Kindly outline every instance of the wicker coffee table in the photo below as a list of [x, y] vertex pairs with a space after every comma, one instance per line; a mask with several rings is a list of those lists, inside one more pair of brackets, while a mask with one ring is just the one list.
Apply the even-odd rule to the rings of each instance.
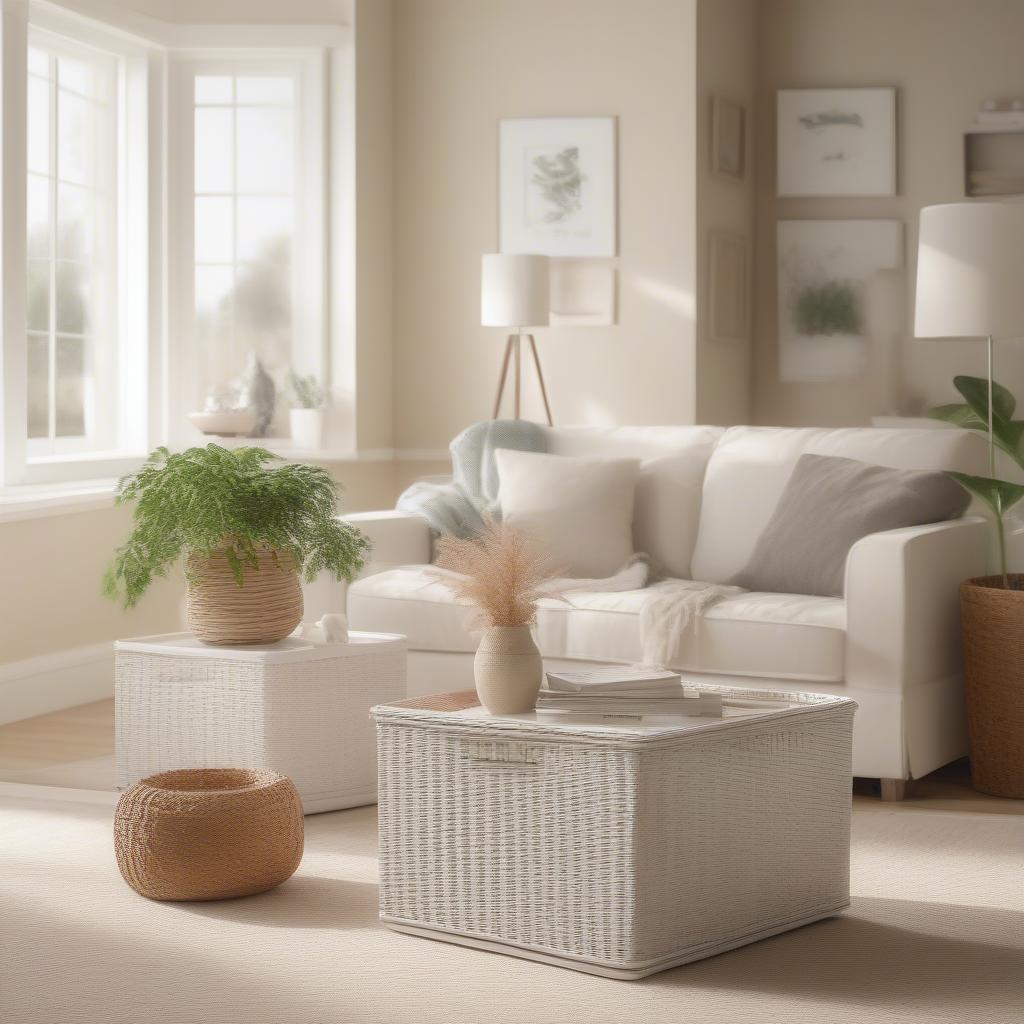
[[378, 736], [381, 922], [396, 930], [533, 959], [609, 977], [634, 979], [708, 956], [835, 914], [848, 906], [853, 701], [840, 697], [718, 688], [727, 701], [771, 702], [767, 708], [728, 709], [726, 718], [610, 719], [539, 711], [517, 716], [490, 716], [471, 694], [449, 694], [375, 707]]
[[116, 644], [115, 733], [118, 787], [122, 789], [154, 773], [181, 768], [268, 768], [293, 780], [307, 814], [376, 802], [376, 744], [368, 710], [380, 701], [401, 700], [406, 694], [406, 645], [404, 636], [353, 632], [347, 644], [318, 645], [292, 637], [271, 645], [210, 646], [185, 633], [122, 640]]

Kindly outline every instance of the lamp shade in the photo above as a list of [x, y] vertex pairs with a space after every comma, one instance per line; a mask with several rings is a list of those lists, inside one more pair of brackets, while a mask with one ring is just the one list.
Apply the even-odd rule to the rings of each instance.
[[1016, 337], [1024, 335], [1024, 204], [1012, 202], [977, 202], [931, 206], [921, 209], [920, 220], [914, 332], [917, 337]]
[[485, 254], [482, 258], [481, 293], [481, 325], [488, 326], [521, 327], [548, 325], [549, 320], [549, 260], [547, 256], [518, 254]]

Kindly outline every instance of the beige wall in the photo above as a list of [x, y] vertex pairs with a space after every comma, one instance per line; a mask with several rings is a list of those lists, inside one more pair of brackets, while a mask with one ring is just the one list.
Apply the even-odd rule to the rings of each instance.
[[[395, 7], [395, 321], [394, 348], [395, 444], [400, 449], [440, 449], [465, 425], [490, 415], [504, 340], [503, 330], [479, 326], [479, 256], [497, 248], [497, 134], [503, 117], [613, 115], [618, 116], [619, 200], [618, 323], [612, 327], [541, 329], [537, 333], [556, 422], [686, 423], [694, 420], [695, 277], [695, 0], [397, 0]], [[528, 385], [526, 415], [539, 418], [540, 408]]]
[[[984, 374], [984, 345], [967, 341], [934, 342], [911, 339], [918, 211], [924, 205], [962, 200], [962, 135], [984, 98], [1024, 94], [1021, 42], [1024, 37], [1024, 3], [997, 0], [761, 0], [759, 54], [760, 116], [757, 129], [757, 228], [755, 258], [756, 387], [754, 409], [757, 423], [842, 425], [864, 423], [873, 414], [895, 411], [914, 415], [935, 402], [952, 400], [951, 377], [957, 373]], [[871, 372], [858, 380], [813, 384], [783, 384], [778, 381], [776, 346], [775, 221], [790, 218], [896, 218], [905, 222], [906, 270], [898, 286], [907, 299], [900, 311], [906, 320], [895, 345], [895, 367], [890, 367], [881, 343], [876, 343]], [[890, 86], [898, 87], [898, 196], [890, 198], [854, 199], [779, 199], [775, 198], [775, 89], [787, 87]], [[998, 379], [1020, 392], [1024, 386], [1024, 346], [1008, 343], [1000, 347]]]
[[[752, 411], [752, 345], [749, 326], [745, 339], [713, 338], [709, 313], [711, 304], [710, 271], [711, 232], [721, 231], [745, 240], [748, 247], [752, 244], [754, 217], [753, 125], [757, 114], [756, 76], [758, 0], [700, 0], [697, 11], [697, 135], [696, 158], [697, 182], [697, 374], [696, 419], [699, 423], [732, 424], [750, 422]], [[746, 111], [746, 174], [741, 182], [712, 173], [712, 101], [717, 96], [741, 105]], [[751, 285], [749, 266], [746, 286], [749, 304]]]

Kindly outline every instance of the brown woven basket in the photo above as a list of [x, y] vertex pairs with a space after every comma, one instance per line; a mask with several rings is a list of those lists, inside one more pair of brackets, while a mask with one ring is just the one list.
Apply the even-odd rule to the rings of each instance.
[[292, 780], [268, 770], [214, 768], [175, 770], [154, 775], [133, 785], [121, 795], [115, 815], [114, 842], [118, 867], [126, 882], [140, 894], [154, 900], [201, 901], [240, 897], [266, 891], [284, 882], [295, 872], [302, 858], [304, 839], [303, 806]]
[[[960, 589], [966, 675], [966, 690], [972, 781], [978, 791], [1006, 797], [1024, 798], [1024, 589], [1003, 589], [1001, 576], [987, 576], [964, 581]], [[1024, 573], [1009, 576], [1011, 588], [1024, 588]]]
[[251, 644], [276, 642], [288, 636], [300, 623], [303, 612], [303, 595], [294, 560], [290, 555], [280, 553], [276, 561], [272, 550], [257, 551], [259, 570], [246, 563], [244, 567], [244, 585], [238, 586], [224, 551], [220, 549], [207, 558], [193, 554], [188, 559], [189, 575], [196, 579], [187, 585], [187, 618], [189, 630], [199, 639], [209, 644]]

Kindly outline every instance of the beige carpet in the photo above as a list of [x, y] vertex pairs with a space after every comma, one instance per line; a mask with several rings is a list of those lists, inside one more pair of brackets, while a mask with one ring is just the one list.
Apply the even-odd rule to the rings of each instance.
[[855, 809], [854, 906], [846, 915], [638, 982], [620, 982], [389, 932], [376, 923], [375, 808], [307, 817], [307, 852], [299, 873], [275, 893], [220, 904], [178, 905], [149, 903], [124, 886], [113, 863], [109, 808], [10, 798], [0, 804], [0, 1020], [5, 1024], [105, 1024], [157, 1022], [289, 1024], [564, 1022], [815, 1022], [979, 1022], [1020, 1022], [1024, 1008], [1024, 817], [924, 810], [857, 800]]

